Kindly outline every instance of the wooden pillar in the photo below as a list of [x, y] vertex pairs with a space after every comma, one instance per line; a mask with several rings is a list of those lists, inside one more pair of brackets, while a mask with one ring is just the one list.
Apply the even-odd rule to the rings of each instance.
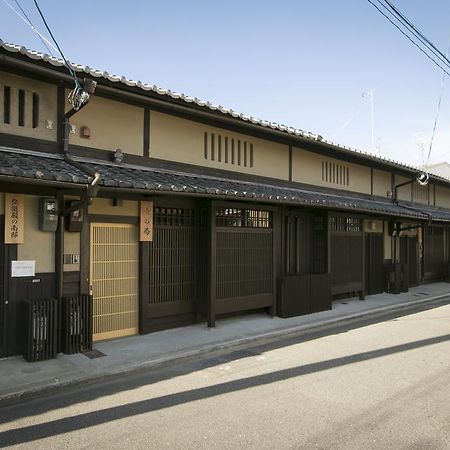
[[82, 214], [83, 218], [81, 231], [80, 236], [80, 294], [90, 294], [89, 283], [90, 273], [89, 275], [90, 267], [90, 225], [88, 213], [88, 206], [86, 201], [82, 210]]
[[208, 248], [207, 279], [208, 277], [207, 286], [207, 327], [215, 327], [216, 311], [216, 257], [216, 246], [217, 242], [216, 227], [216, 208], [214, 202], [211, 202], [209, 206], [208, 223], [208, 241], [209, 245]]
[[272, 305], [269, 310], [269, 314], [272, 316], [277, 316], [277, 296], [278, 290], [277, 288], [279, 279], [282, 275], [282, 239], [281, 235], [282, 229], [282, 213], [279, 211], [273, 211], [272, 222], [273, 229], [272, 232], [273, 266], [273, 300]]
[[64, 217], [63, 213], [64, 209], [64, 197], [62, 193], [58, 191], [57, 196], [58, 224], [58, 226], [55, 235], [55, 267], [56, 289], [56, 298], [61, 301], [63, 294], [63, 273], [64, 269], [63, 265], [64, 245]]
[[359, 300], [365, 300], [366, 285], [365, 262], [366, 255], [365, 246], [365, 238], [364, 227], [364, 223], [363, 219], [359, 219], [361, 220], [362, 232], [361, 231], [362, 246], [362, 262], [361, 260], [362, 268], [362, 289], [359, 294]]

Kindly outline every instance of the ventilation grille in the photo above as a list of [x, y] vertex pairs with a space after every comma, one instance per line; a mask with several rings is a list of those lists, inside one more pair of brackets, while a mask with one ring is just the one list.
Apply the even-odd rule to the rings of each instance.
[[340, 185], [349, 185], [349, 175], [350, 175], [348, 167], [341, 164], [333, 163], [335, 162], [322, 161], [322, 181], [333, 184]]
[[346, 217], [339, 216], [335, 217], [330, 217], [330, 231], [349, 232], [360, 232], [362, 229], [362, 223], [361, 219], [352, 217]]
[[204, 158], [208, 160], [226, 164], [253, 168], [254, 164], [254, 147], [253, 143], [243, 140], [219, 134], [204, 132]]
[[219, 227], [230, 227], [253, 228], [272, 228], [272, 220], [270, 211], [246, 209], [224, 208], [218, 208], [216, 211], [216, 225]]
[[39, 94], [27, 90], [15, 88], [4, 85], [0, 90], [1, 102], [3, 106], [1, 110], [2, 117], [0, 121], [5, 124], [13, 125], [21, 127], [34, 128], [38, 128], [40, 125], [39, 112], [40, 109]]
[[424, 186], [414, 183], [413, 186], [413, 201], [419, 201], [428, 202], [429, 196], [429, 185]]

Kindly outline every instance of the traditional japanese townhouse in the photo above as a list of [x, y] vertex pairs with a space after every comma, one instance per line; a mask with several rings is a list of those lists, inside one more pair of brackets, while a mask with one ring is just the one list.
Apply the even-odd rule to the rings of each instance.
[[88, 103], [75, 114], [66, 100], [74, 82], [60, 60], [0, 41], [0, 187], [1, 197], [0, 357], [22, 352], [25, 321], [22, 308], [26, 299], [86, 295], [93, 295], [93, 339], [98, 340], [149, 332], [199, 321], [215, 327], [216, 317], [256, 310], [285, 317], [329, 309], [334, 298], [387, 291], [399, 292], [413, 285], [447, 277], [449, 257], [447, 224], [450, 220], [450, 183], [434, 175], [424, 187], [416, 183], [417, 169], [325, 141], [320, 136], [237, 113], [232, 110], [160, 88], [77, 65], [72, 66], [85, 90], [94, 91]]

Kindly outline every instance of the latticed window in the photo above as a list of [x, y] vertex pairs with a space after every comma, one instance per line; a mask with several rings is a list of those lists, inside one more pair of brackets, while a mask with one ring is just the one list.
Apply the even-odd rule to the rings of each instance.
[[272, 228], [272, 216], [270, 212], [271, 211], [234, 208], [218, 208], [216, 211], [216, 225], [219, 227], [231, 227], [254, 228]]
[[154, 225], [181, 226], [193, 226], [195, 218], [194, 209], [184, 208], [160, 207], [154, 207]]
[[339, 216], [330, 218], [330, 231], [354, 232], [358, 232], [362, 230], [362, 222], [360, 218]]

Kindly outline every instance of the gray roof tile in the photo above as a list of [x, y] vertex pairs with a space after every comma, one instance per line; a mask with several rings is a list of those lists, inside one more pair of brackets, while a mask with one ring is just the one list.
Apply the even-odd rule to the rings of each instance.
[[[450, 211], [419, 205], [411, 207], [398, 205], [388, 200], [374, 200], [370, 198], [331, 194], [312, 187], [308, 189], [276, 186], [262, 183], [253, 183], [172, 171], [160, 169], [140, 168], [78, 158], [76, 159], [92, 171], [97, 171], [102, 175], [101, 186], [120, 188], [124, 190], [131, 189], [141, 190], [145, 192], [184, 193], [195, 195], [208, 195], [214, 198], [247, 199], [263, 201], [269, 203], [277, 203], [322, 208], [328, 208], [401, 217], [408, 217], [426, 220], [430, 213], [435, 220], [450, 221]], [[83, 172], [69, 164], [59, 155], [51, 155], [0, 148], [0, 175], [45, 181], [57, 181], [84, 184], [90, 183], [90, 178]]]

